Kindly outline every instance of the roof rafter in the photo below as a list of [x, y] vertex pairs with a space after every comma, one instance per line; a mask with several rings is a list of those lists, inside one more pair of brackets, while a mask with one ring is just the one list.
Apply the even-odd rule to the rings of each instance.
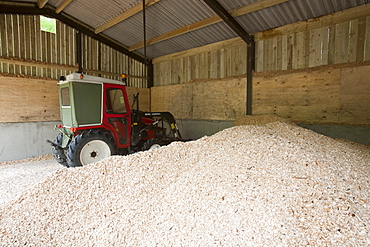
[[[143, 4], [139, 3], [138, 4], [119, 15], [103, 24], [99, 26], [95, 29], [95, 33], [97, 34], [111, 27], [136, 14], [143, 10]], [[146, 6], [147, 7], [148, 7], [160, 1], [161, 0], [145, 0]]]
[[37, 0], [37, 5], [39, 8], [43, 8], [46, 4], [48, 1], [49, 0]]
[[56, 13], [59, 13], [65, 9], [73, 0], [65, 0], [60, 4], [58, 5], [56, 9]]
[[231, 15], [217, 0], [204, 0], [205, 3], [210, 7], [225, 21], [227, 25], [245, 41], [248, 45], [252, 45], [253, 41], [253, 36], [250, 35]]
[[[221, 17], [217, 15], [202, 20], [180, 28], [160, 35], [156, 37], [146, 40], [146, 45], [151, 45], [171, 38], [208, 26], [222, 21]], [[243, 15], [260, 10], [266, 8], [282, 3], [289, 1], [290, 0], [260, 0], [260, 1], [249, 4], [229, 11], [229, 12], [233, 18]], [[144, 42], [140, 42], [129, 47], [129, 51], [140, 49], [144, 46]]]

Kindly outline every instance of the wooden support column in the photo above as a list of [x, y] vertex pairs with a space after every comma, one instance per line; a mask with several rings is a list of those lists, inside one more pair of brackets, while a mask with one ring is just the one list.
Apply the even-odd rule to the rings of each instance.
[[248, 34], [244, 29], [232, 16], [217, 0], [204, 0], [204, 2], [214, 10], [225, 22], [231, 29], [235, 32], [246, 42], [247, 46], [247, 82], [246, 89], [247, 87], [246, 104], [246, 115], [252, 115], [252, 71], [254, 70], [255, 50], [254, 39], [253, 35]]
[[77, 61], [76, 61], [78, 65], [78, 73], [82, 73], [83, 71], [83, 67], [82, 62], [83, 64], [82, 57], [82, 35], [80, 31], [78, 31], [76, 35], [76, 48], [77, 46], [76, 53], [77, 51], [76, 57]]

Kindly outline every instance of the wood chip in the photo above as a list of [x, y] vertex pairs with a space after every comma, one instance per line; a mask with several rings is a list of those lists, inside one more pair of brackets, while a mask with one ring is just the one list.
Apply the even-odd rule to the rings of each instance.
[[286, 121], [276, 121], [258, 124], [258, 119], [252, 119], [256, 124], [236, 126], [222, 131], [212, 136], [185, 143], [175, 142], [166, 147], [122, 157], [114, 156], [97, 163], [79, 168], [58, 170], [36, 186], [24, 192], [19, 198], [0, 207], [0, 232], [1, 246], [198, 246], [301, 246], [305, 245], [324, 246], [370, 246], [370, 148], [347, 141], [329, 138], [300, 127]]

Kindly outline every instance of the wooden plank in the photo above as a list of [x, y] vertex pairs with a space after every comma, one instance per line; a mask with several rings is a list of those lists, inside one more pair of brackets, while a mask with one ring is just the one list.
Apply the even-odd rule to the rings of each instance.
[[349, 22], [345, 22], [343, 23], [336, 24], [336, 29], [335, 46], [334, 64], [343, 63], [347, 63], [348, 61], [348, 55], [349, 35]]
[[[32, 50], [32, 59], [39, 61], [43, 61], [43, 52], [47, 52], [47, 47], [44, 51], [43, 47], [43, 43], [42, 34], [40, 26], [40, 16], [35, 16], [33, 22], [31, 22], [31, 39], [33, 35], [34, 38], [35, 36], [35, 40], [33, 42], [35, 49]], [[39, 67], [35, 69], [31, 72], [37, 74], [35, 75], [43, 76], [43, 69]]]
[[218, 71], [218, 51], [216, 50], [210, 52], [210, 78], [219, 78], [217, 77]]
[[313, 29], [315, 30], [310, 30], [310, 37], [309, 44], [310, 48], [309, 55], [309, 67], [313, 67], [316, 66], [317, 56], [319, 52], [318, 50], [317, 52], [317, 45], [319, 42], [316, 36], [318, 35], [317, 33], [317, 29]]
[[[53, 63], [58, 63], [57, 58], [59, 54], [58, 53], [57, 48], [58, 50], [57, 42], [58, 42], [56, 38], [56, 34], [52, 33], [50, 33], [51, 49], [51, 57], [50, 62]], [[51, 72], [51, 78], [57, 78], [59, 77], [59, 73], [56, 69], [52, 69]]]
[[369, 50], [370, 44], [370, 17], [369, 15], [366, 19], [366, 26], [365, 43], [365, 47], [368, 49], [365, 49], [364, 60], [366, 61], [370, 61], [370, 48]]
[[37, 0], [37, 5], [39, 8], [43, 8], [46, 4], [48, 1], [49, 0]]
[[330, 43], [329, 34], [329, 28], [328, 26], [326, 27], [321, 28], [321, 36], [322, 40], [321, 51], [321, 65], [328, 65], [329, 55], [329, 41]]
[[264, 40], [264, 45], [263, 49], [264, 49], [263, 67], [265, 71], [272, 70], [270, 69], [271, 59], [271, 39], [267, 39], [269, 40]]
[[[4, 56], [6, 47], [5, 49], [6, 44], [7, 44], [5, 40], [6, 38], [6, 33], [3, 31], [1, 32], [0, 33], [0, 56]], [[5, 20], [5, 16], [4, 14], [0, 14], [0, 30], [6, 30], [5, 29], [6, 25]], [[2, 68], [0, 64], [0, 72]]]
[[278, 37], [274, 38], [274, 49], [276, 56], [276, 60], [275, 58], [276, 64], [275, 62], [274, 70], [282, 70], [282, 58], [283, 60], [282, 51], [282, 37]]
[[[60, 70], [69, 71], [76, 71], [78, 67], [77, 65], [74, 66], [57, 64], [40, 62], [41, 61], [29, 60], [20, 60], [4, 58], [0, 57], [0, 63], [12, 64], [13, 65], [17, 64], [23, 66], [32, 66], [36, 68]], [[99, 74], [114, 77], [120, 77], [122, 73], [115, 73], [96, 70], [85, 69], [84, 72], [94, 74]], [[143, 76], [138, 76], [127, 74], [128, 79], [129, 78], [148, 79], [147, 77]]]
[[[0, 77], [0, 91], [8, 93], [2, 95], [0, 102], [0, 107], [7, 110], [5, 115], [0, 115], [0, 122], [22, 122], [45, 121], [56, 121], [60, 120], [59, 111], [59, 103], [57, 81], [53, 80], [43, 80], [26, 78], [8, 77]], [[19, 88], [27, 88], [27, 92], [26, 94], [20, 91]]]
[[[44, 36], [44, 45], [43, 49], [44, 59], [43, 61], [49, 63], [51, 63], [52, 47], [51, 46], [51, 34], [48, 32], [42, 31], [40, 32], [44, 33], [43, 38]], [[51, 70], [47, 68], [47, 69], [43, 70], [45, 71], [44, 77], [51, 78]]]
[[336, 30], [335, 25], [330, 25], [329, 27], [329, 31], [328, 54], [328, 63], [326, 64], [330, 65], [335, 63], [335, 56], [336, 52], [335, 47], [336, 34]]
[[[21, 24], [20, 16], [18, 15], [13, 15], [13, 19], [12, 17], [13, 22], [12, 24], [13, 28], [12, 33], [13, 31], [13, 40], [14, 46], [13, 57], [21, 57], [21, 48], [24, 44], [24, 43], [20, 38], [20, 33], [22, 29]], [[17, 74], [21, 74], [21, 69], [20, 65], [15, 65], [14, 68], [14, 73]]]
[[181, 57], [190, 57], [200, 53], [210, 52], [216, 50], [221, 50], [228, 47], [234, 46], [241, 45], [245, 44], [243, 40], [242, 39], [238, 37], [239, 38], [235, 38], [224, 41], [222, 41], [199, 47], [188, 50], [175, 53], [159, 57], [153, 59], [153, 64], [159, 63], [170, 60], [177, 59]]
[[184, 77], [185, 72], [184, 71], [184, 58], [180, 58], [178, 62], [177, 71], [177, 82], [179, 83], [183, 83], [185, 82]]
[[364, 17], [359, 19], [358, 20], [358, 35], [356, 47], [357, 48], [356, 55], [356, 61], [361, 62], [359, 61], [364, 61], [365, 46], [366, 32], [366, 18]]
[[357, 61], [357, 57], [358, 41], [358, 34], [359, 36], [358, 29], [358, 19], [353, 20], [349, 21], [349, 38], [348, 43], [349, 41], [348, 48], [348, 62], [353, 62]]
[[290, 51], [290, 46], [288, 42], [289, 38], [288, 35], [285, 35], [281, 37], [281, 50], [281, 69], [283, 70], [287, 70], [288, 68], [289, 59]]
[[[21, 15], [18, 17], [19, 19], [18, 27], [19, 31], [19, 44], [22, 44], [20, 45], [19, 46], [19, 53], [18, 57], [22, 58], [26, 58], [26, 52], [25, 52], [27, 44], [25, 36], [25, 20], [26, 16], [25, 15]], [[20, 70], [19, 73], [21, 74], [25, 74], [26, 71], [25, 66], [20, 66]]]
[[71, 0], [62, 0], [64, 1], [60, 3], [57, 7], [55, 11], [55, 12], [59, 14], [64, 9], [73, 1]]
[[226, 68], [225, 70], [226, 65], [225, 58], [225, 49], [220, 49], [220, 61], [219, 78], [225, 78], [226, 74]]
[[370, 12], [370, 3], [359, 6], [341, 11], [332, 14], [317, 18], [310, 19], [305, 21], [302, 21], [284, 26], [272, 29], [262, 32], [255, 34], [255, 40], [268, 39], [279, 36], [310, 30], [327, 26], [333, 25], [338, 23], [345, 22], [355, 19], [368, 16]]
[[287, 49], [288, 58], [287, 67], [288, 70], [293, 68], [293, 58], [294, 60], [293, 53], [293, 48], [295, 40], [295, 38], [293, 34], [292, 34], [288, 36]]
[[225, 48], [225, 77], [227, 77], [232, 76], [231, 71], [232, 64], [230, 63], [232, 62], [231, 47], [227, 47], [229, 48]]
[[[14, 42], [12, 26], [12, 15], [6, 15], [6, 24], [7, 42], [7, 47], [6, 56], [11, 57], [15, 56], [14, 55]], [[15, 65], [13, 64], [14, 65], [9, 65], [7, 73], [14, 73], [14, 69]]]
[[240, 62], [241, 60], [240, 65], [241, 69], [240, 70], [237, 74], [237, 75], [246, 74], [247, 72], [247, 45], [243, 45], [239, 46], [240, 48], [240, 53], [239, 53], [241, 57], [240, 58]]
[[340, 99], [340, 121], [344, 123], [350, 124], [361, 125], [369, 125], [370, 121], [370, 72], [370, 66], [358, 66], [360, 67], [346, 68], [342, 69], [341, 83], [341, 87], [339, 99]]
[[264, 64], [265, 59], [264, 54], [264, 40], [258, 40], [260, 41], [256, 41], [255, 46], [256, 44], [256, 61], [255, 59], [256, 67], [256, 72], [259, 72], [264, 70], [265, 69]]

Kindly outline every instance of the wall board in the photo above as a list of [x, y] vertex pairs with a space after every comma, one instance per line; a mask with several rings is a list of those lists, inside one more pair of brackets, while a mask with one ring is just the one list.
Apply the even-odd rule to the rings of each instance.
[[[282, 72], [255, 73], [253, 80], [253, 115], [273, 114], [290, 119], [298, 123], [319, 124], [329, 124], [370, 126], [370, 65], [347, 64], [339, 66], [324, 66], [302, 70], [293, 70]], [[246, 79], [242, 77], [233, 77], [220, 80], [214, 79], [194, 81], [188, 83], [156, 87], [151, 89], [151, 104], [154, 111], [170, 111], [179, 119], [214, 120], [232, 121], [239, 116], [245, 114], [246, 104]]]

